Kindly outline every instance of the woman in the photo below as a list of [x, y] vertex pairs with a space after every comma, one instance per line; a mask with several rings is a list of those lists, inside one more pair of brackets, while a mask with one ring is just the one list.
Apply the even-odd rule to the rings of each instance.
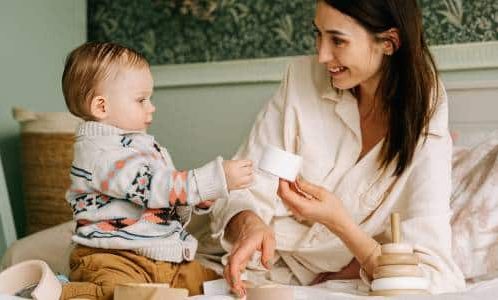
[[[253, 188], [232, 194], [227, 202], [217, 204], [214, 210], [213, 226], [224, 247], [230, 253], [224, 274], [236, 293], [244, 294], [244, 285], [240, 278], [241, 271], [258, 269], [251, 259], [256, 252], [261, 251], [261, 263], [269, 271], [259, 268], [259, 277], [282, 283], [308, 284], [330, 279], [361, 278], [368, 285], [382, 243], [389, 242], [389, 216], [394, 210], [400, 213], [404, 242], [412, 244], [421, 258], [424, 275], [430, 279], [430, 292], [435, 293], [459, 290], [464, 287], [463, 276], [451, 258], [451, 237], [449, 201], [452, 147], [447, 125], [447, 99], [443, 88], [439, 85], [435, 65], [423, 38], [421, 14], [416, 0], [318, 0], [314, 22], [318, 57], [299, 58], [290, 64], [279, 90], [258, 117], [247, 141], [235, 157], [258, 160], [265, 144], [272, 144], [303, 157], [302, 179], [297, 182], [301, 190], [313, 196], [310, 200], [296, 192], [291, 184], [260, 173]], [[276, 195], [277, 189], [285, 207]]]

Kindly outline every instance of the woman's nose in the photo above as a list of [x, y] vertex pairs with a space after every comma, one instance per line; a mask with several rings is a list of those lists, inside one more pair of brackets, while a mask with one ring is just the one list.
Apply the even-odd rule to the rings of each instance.
[[334, 58], [332, 48], [330, 45], [330, 43], [325, 42], [327, 41], [323, 41], [319, 43], [318, 42], [317, 49], [318, 55], [318, 59], [319, 63], [327, 63], [333, 60]]

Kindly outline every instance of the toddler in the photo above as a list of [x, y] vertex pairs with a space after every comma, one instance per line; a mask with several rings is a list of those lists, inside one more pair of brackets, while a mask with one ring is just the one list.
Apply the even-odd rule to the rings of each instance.
[[184, 229], [190, 218], [192, 210], [200, 214], [209, 212], [214, 199], [227, 197], [230, 190], [246, 188], [253, 180], [252, 162], [247, 160], [224, 160], [220, 157], [199, 168], [188, 171], [177, 171], [166, 149], [161, 147], [154, 138], [145, 132], [153, 120], [155, 108], [151, 100], [153, 89], [153, 80], [148, 63], [142, 55], [132, 49], [112, 43], [101, 43], [94, 42], [84, 44], [71, 52], [67, 58], [62, 79], [62, 87], [67, 106], [71, 113], [85, 120], [77, 130], [71, 174], [72, 183], [66, 197], [72, 208], [77, 225], [73, 240], [77, 245], [70, 255], [70, 282], [63, 286], [62, 299], [77, 298], [112, 299], [115, 285], [122, 283], [168, 283], [173, 287], [187, 288], [191, 295], [200, 294], [203, 281], [217, 279], [218, 275], [193, 260], [197, 247], [197, 240]]

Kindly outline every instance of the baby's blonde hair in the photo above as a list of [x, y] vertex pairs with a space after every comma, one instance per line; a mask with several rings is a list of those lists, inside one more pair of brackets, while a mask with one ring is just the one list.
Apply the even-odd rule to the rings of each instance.
[[66, 104], [70, 112], [76, 116], [86, 120], [93, 120], [90, 110], [90, 103], [92, 98], [96, 96], [97, 89], [102, 82], [116, 72], [116, 67], [132, 67], [136, 68], [145, 67], [149, 68], [149, 63], [143, 55], [133, 49], [114, 43], [88, 42], [73, 50], [66, 59], [62, 80], [62, 88]]

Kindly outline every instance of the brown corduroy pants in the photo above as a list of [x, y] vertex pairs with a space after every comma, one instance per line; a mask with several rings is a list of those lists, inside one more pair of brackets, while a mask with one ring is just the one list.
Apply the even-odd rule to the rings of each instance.
[[189, 296], [202, 294], [202, 282], [221, 278], [215, 272], [204, 267], [196, 261], [179, 263], [173, 263], [153, 260], [136, 254], [132, 251], [122, 250], [98, 249], [81, 246], [77, 246], [72, 252], [70, 258], [70, 266], [71, 270], [69, 278], [71, 282], [64, 285], [61, 297], [62, 300], [74, 298], [79, 298], [104, 300], [113, 300], [114, 286], [124, 283], [167, 283], [173, 288], [182, 288], [189, 289]]

